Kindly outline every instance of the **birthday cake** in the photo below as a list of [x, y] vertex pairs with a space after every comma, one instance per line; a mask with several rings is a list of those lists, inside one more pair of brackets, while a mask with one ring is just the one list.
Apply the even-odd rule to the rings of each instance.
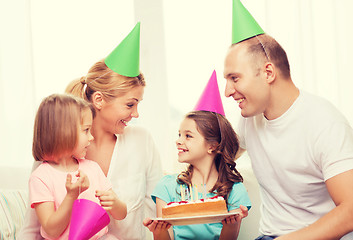
[[215, 196], [215, 197], [193, 201], [188, 201], [172, 202], [168, 203], [165, 207], [162, 208], [162, 217], [165, 218], [186, 217], [191, 216], [198, 216], [211, 215], [227, 213], [227, 208], [225, 200], [222, 196]]

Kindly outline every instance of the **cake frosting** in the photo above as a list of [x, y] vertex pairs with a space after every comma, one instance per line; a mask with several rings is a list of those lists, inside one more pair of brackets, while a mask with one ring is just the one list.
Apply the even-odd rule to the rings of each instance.
[[194, 216], [198, 216], [218, 214], [227, 213], [227, 208], [225, 200], [222, 196], [215, 196], [215, 197], [193, 201], [188, 201], [172, 202], [168, 203], [165, 207], [162, 208], [162, 217], [165, 218], [181, 217]]

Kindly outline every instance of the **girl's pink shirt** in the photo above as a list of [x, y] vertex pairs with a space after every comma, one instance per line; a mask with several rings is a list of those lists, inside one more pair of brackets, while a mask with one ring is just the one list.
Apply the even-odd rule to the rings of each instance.
[[[50, 202], [54, 202], [55, 210], [59, 207], [66, 195], [66, 189], [65, 187], [67, 172], [60, 171], [52, 167], [49, 163], [44, 162], [30, 175], [29, 186], [29, 196], [31, 207], [33, 208], [35, 203]], [[112, 185], [96, 162], [89, 160], [81, 159], [79, 162], [79, 169], [83, 171], [89, 178], [90, 186], [87, 190], [81, 193], [78, 198], [91, 200], [99, 204], [99, 199], [95, 195], [95, 190], [101, 190], [106, 191], [112, 188]], [[109, 228], [105, 227], [93, 237], [90, 239], [97, 239], [107, 233], [108, 229]], [[68, 239], [69, 233], [69, 225], [65, 231], [58, 239]], [[72, 175], [72, 182], [78, 181], [76, 175], [78, 171], [68, 173]], [[41, 235], [46, 239], [51, 239], [42, 228], [41, 229]]]

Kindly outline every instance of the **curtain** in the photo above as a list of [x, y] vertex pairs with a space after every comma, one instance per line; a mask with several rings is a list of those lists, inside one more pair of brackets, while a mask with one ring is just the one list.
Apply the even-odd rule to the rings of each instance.
[[0, 42], [0, 151], [1, 155], [0, 160], [0, 166], [26, 165], [27, 161], [32, 162], [31, 152], [33, 123], [34, 116], [33, 108], [35, 93], [33, 78], [31, 38], [30, 23], [28, 12], [29, 2], [22, 0], [6, 1], [0, 0], [0, 29], [1, 33]]

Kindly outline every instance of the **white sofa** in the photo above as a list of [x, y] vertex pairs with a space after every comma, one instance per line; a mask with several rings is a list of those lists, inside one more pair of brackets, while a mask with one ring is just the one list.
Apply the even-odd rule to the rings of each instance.
[[26, 210], [28, 203], [28, 179], [31, 171], [31, 167], [14, 167], [0, 166], [0, 240], [6, 240], [10, 239], [12, 240], [16, 239], [16, 235], [21, 227], [22, 226]]
[[[12, 167], [0, 166], [0, 240], [12, 240], [16, 239], [16, 235], [23, 224], [24, 217], [28, 203], [28, 179], [31, 171], [31, 167]], [[246, 156], [237, 161], [237, 167], [243, 176], [244, 180], [244, 184], [248, 190], [252, 203], [252, 207], [249, 213], [249, 216], [243, 220], [239, 237], [238, 240], [253, 240], [258, 234], [258, 226], [260, 213], [259, 208], [260, 203], [258, 189], [258, 184], [254, 176]]]
[[242, 175], [244, 180], [244, 184], [248, 191], [249, 196], [252, 204], [252, 208], [250, 209], [248, 217], [243, 219], [238, 239], [241, 240], [254, 240], [259, 234], [259, 230], [258, 232], [259, 227], [260, 211], [260, 207], [261, 201], [259, 191], [259, 186], [255, 176], [254, 176], [248, 156], [245, 154], [241, 158], [237, 160], [237, 169]]

